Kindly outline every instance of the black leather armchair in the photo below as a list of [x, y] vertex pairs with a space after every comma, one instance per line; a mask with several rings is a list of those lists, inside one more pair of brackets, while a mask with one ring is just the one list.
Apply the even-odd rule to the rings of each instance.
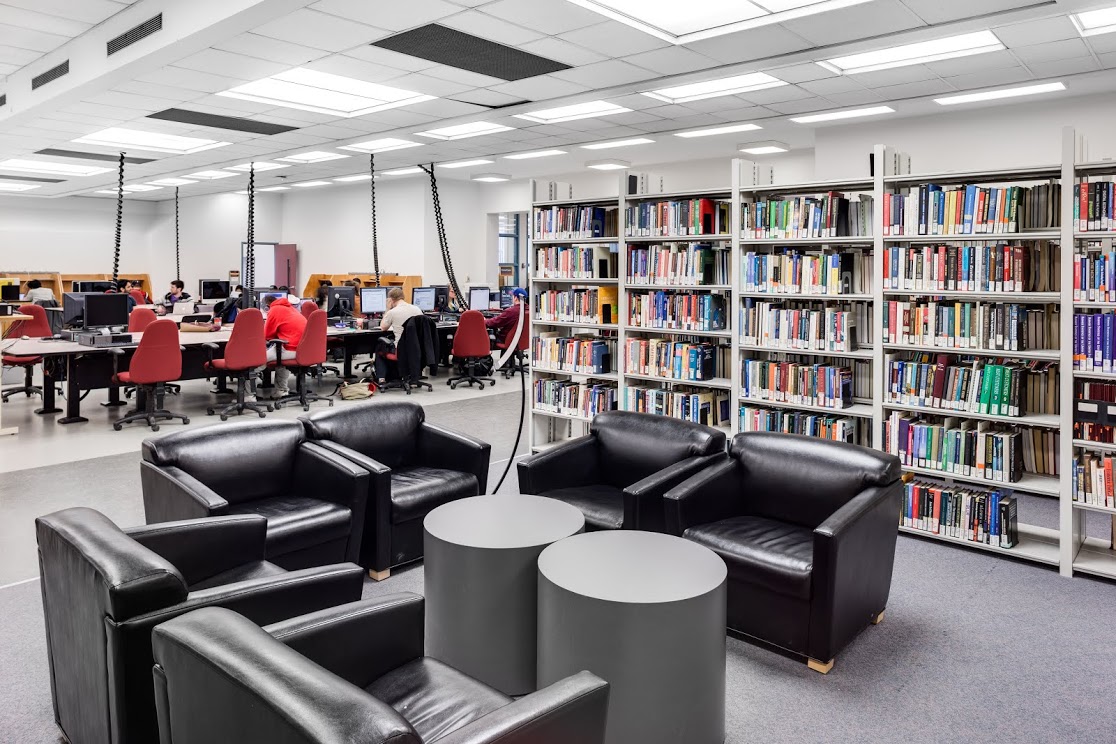
[[197, 608], [216, 606], [228, 607], [258, 622], [266, 623], [359, 599], [364, 575], [358, 566], [345, 564], [288, 572], [264, 560], [266, 521], [254, 515], [166, 523], [123, 531], [97, 510], [72, 508], [37, 518], [36, 525], [50, 677], [55, 721], [72, 744], [150, 744], [158, 738], [151, 674], [151, 630], [160, 623]]
[[867, 624], [881, 621], [890, 591], [902, 490], [899, 458], [868, 448], [806, 436], [749, 431], [733, 437], [728, 460], [705, 470], [665, 494], [669, 531], [708, 547], [722, 557], [728, 566], [728, 628], [808, 657], [811, 669], [828, 673], [834, 658]]
[[556, 498], [579, 508], [585, 516], [587, 530], [630, 529], [665, 532], [665, 524], [662, 497], [667, 490], [710, 465], [724, 459], [726, 437], [723, 432], [698, 424], [656, 415], [611, 410], [597, 415], [590, 423], [590, 434], [518, 462], [520, 493]]
[[296, 421], [273, 420], [227, 424], [181, 431], [161, 438], [145, 440], [142, 447], [141, 478], [147, 523], [221, 515], [257, 514], [267, 519], [267, 559], [285, 568], [294, 569], [343, 561], [359, 562], [370, 474], [365, 469], [306, 440], [302, 426]]
[[388, 744], [603, 744], [609, 691], [607, 683], [584, 671], [516, 701], [435, 659], [423, 657], [423, 598], [413, 594], [396, 594], [354, 603], [262, 628], [232, 612], [218, 609], [202, 610], [158, 627], [154, 636], [154, 677], [162, 740], [176, 744], [209, 744], [235, 741], [239, 744]]
[[403, 401], [351, 405], [332, 410], [323, 410], [301, 419], [310, 440], [333, 454], [347, 459], [370, 474], [370, 487], [362, 547], [358, 562], [368, 569], [371, 577], [378, 580], [388, 578], [391, 568], [423, 558], [423, 518], [434, 508], [454, 500], [486, 492], [491, 446], [483, 441], [425, 422], [424, 410], [420, 405]]

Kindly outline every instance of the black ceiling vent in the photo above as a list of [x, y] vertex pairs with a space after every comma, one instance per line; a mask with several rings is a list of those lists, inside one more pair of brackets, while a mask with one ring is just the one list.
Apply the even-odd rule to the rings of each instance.
[[34, 90], [69, 73], [69, 59], [62, 63], [48, 70], [33, 78], [31, 82], [31, 88]]
[[162, 13], [155, 16], [107, 42], [107, 56], [111, 55], [162, 29], [163, 25]]
[[67, 179], [57, 179], [37, 177], [8, 175], [6, 174], [0, 174], [0, 180], [9, 181], [15, 181], [41, 183], [51, 184], [56, 183], [63, 183]]
[[502, 104], [487, 104], [473, 100], [469, 100], [469, 96], [467, 92], [450, 99], [458, 102], [467, 103], [473, 105], [482, 106], [491, 110], [501, 109], [514, 106], [531, 103], [531, 101], [525, 99]]
[[571, 66], [437, 24], [430, 24], [376, 41], [371, 45], [453, 67], [509, 81], [522, 79], [567, 69]]
[[[119, 155], [97, 153], [51, 148], [36, 151], [36, 154], [77, 159], [81, 159], [108, 162], [118, 162]], [[156, 159], [125, 156], [125, 162], [129, 164], [143, 164], [152, 162]]]
[[147, 118], [183, 123], [200, 126], [266, 135], [280, 134], [298, 129], [298, 127], [283, 125], [243, 118], [217, 115], [183, 109], [173, 108], [151, 114]]

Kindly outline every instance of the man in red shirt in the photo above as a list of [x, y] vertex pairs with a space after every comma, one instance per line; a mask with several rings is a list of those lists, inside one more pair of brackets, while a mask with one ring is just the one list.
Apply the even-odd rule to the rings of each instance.
[[[294, 359], [298, 345], [305, 331], [307, 320], [289, 301], [286, 296], [271, 297], [266, 300], [267, 314], [264, 331], [265, 339], [269, 340], [280, 339], [284, 341], [281, 356], [278, 356], [278, 345], [269, 345], [268, 354], [269, 361]], [[276, 390], [272, 397], [279, 398], [289, 394], [289, 386], [290, 370], [282, 365], [276, 367], [274, 378]]]
[[[521, 288], [516, 287], [511, 292], [513, 299], [512, 305], [505, 309], [497, 316], [486, 319], [486, 327], [493, 331], [494, 341], [502, 342], [508, 333], [514, 329], [519, 321], [520, 305], [523, 304], [525, 323], [529, 315], [529, 307], [525, 304], [528, 296], [526, 291]], [[523, 333], [527, 334], [527, 328], [525, 324]]]

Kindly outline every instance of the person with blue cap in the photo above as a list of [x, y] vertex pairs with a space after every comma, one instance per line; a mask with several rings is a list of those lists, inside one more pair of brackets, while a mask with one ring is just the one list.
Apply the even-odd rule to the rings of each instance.
[[523, 306], [525, 322], [529, 315], [529, 306], [527, 302], [528, 294], [524, 289], [517, 287], [511, 290], [513, 300], [512, 304], [498, 315], [494, 317], [486, 319], [486, 326], [493, 331], [493, 335], [496, 340], [503, 340], [516, 326], [519, 320], [520, 306]]

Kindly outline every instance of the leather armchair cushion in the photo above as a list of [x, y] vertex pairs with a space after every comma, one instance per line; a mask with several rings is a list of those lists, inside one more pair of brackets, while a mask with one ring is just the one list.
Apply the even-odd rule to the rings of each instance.
[[592, 485], [543, 491], [540, 496], [558, 499], [581, 510], [588, 525], [595, 529], [622, 529], [624, 520], [624, 495], [621, 489], [610, 485], [596, 484]]
[[259, 560], [242, 564], [195, 583], [189, 586], [190, 592], [256, 579], [262, 579], [287, 573], [286, 569], [264, 560]]
[[423, 657], [409, 662], [387, 673], [365, 688], [368, 693], [395, 709], [415, 730], [423, 742], [432, 742], [477, 719], [512, 702], [511, 698], [435, 659]]
[[330, 440], [361, 453], [391, 468], [395, 468], [413, 463], [417, 446], [418, 430], [425, 418], [422, 406], [405, 401], [392, 401], [381, 403], [362, 403], [320, 411], [301, 419], [311, 440]]
[[226, 510], [226, 514], [257, 514], [267, 519], [267, 556], [281, 555], [338, 539], [346, 539], [350, 531], [351, 513], [350, 508], [311, 497], [294, 495], [282, 495], [245, 503], [233, 504]]
[[683, 536], [712, 550], [726, 561], [729, 579], [761, 586], [772, 591], [807, 600], [811, 598], [811, 576], [813, 565], [813, 532], [808, 528], [755, 516], [743, 516], [692, 527], [686, 530]]
[[478, 495], [477, 477], [470, 473], [423, 466], [393, 468], [391, 475], [392, 523], [397, 524], [421, 518], [438, 506], [458, 499]]
[[595, 417], [591, 425], [591, 431], [597, 438], [600, 450], [601, 474], [606, 483], [622, 488], [641, 480], [673, 464], [690, 457], [714, 454], [725, 450], [725, 436], [722, 432], [697, 424], [656, 415], [610, 410]]

